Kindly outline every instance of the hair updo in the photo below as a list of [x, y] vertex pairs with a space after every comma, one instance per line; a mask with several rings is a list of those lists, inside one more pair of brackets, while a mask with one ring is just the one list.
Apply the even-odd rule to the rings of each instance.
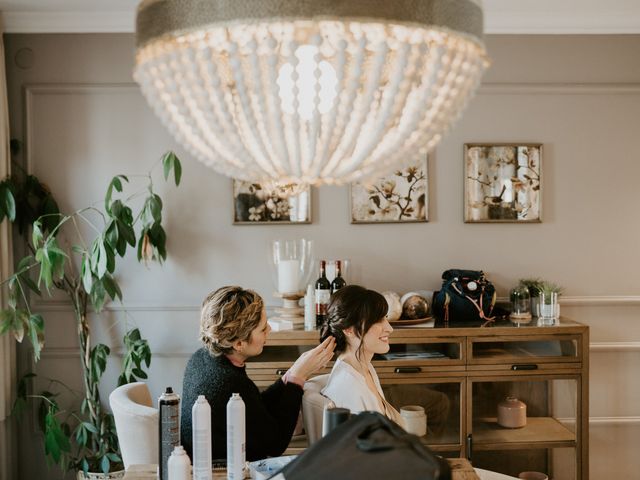
[[[329, 303], [326, 320], [321, 328], [320, 337], [321, 342], [332, 335], [336, 341], [335, 353], [345, 352], [348, 344], [344, 330], [352, 326], [356, 336], [361, 339], [373, 325], [383, 320], [388, 311], [388, 304], [384, 297], [378, 292], [356, 285], [348, 285], [334, 293]], [[359, 355], [362, 347], [362, 343], [355, 354]]]
[[209, 352], [215, 356], [231, 353], [235, 342], [239, 340], [248, 341], [253, 330], [258, 327], [261, 321], [264, 304], [262, 299], [256, 292], [236, 286], [227, 286], [210, 293], [203, 301], [200, 322], [200, 339]]

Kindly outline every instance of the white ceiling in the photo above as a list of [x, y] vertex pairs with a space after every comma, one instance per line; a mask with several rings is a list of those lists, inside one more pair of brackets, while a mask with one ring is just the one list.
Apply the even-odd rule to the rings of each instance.
[[[640, 33], [640, 0], [484, 0], [486, 33], [514, 34], [607, 34]], [[133, 32], [134, 26], [135, 8], [139, 0], [0, 0], [0, 9], [4, 31], [8, 33], [81, 32]]]

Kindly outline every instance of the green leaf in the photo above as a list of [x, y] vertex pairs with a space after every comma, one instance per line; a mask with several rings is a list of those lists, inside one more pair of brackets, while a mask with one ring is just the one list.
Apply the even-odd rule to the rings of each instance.
[[104, 456], [102, 459], [101, 464], [101, 468], [103, 473], [107, 474], [108, 473], [110, 468], [110, 464], [109, 460], [107, 456]]
[[90, 296], [91, 303], [95, 310], [98, 313], [102, 310], [105, 300], [106, 291], [103, 284], [101, 280], [94, 279]]
[[98, 257], [96, 268], [96, 276], [100, 279], [104, 276], [107, 270], [108, 261], [107, 256], [106, 250], [102, 238], [97, 239], [99, 252]]
[[109, 273], [113, 273], [115, 269], [115, 254], [114, 250], [111, 245], [107, 244], [109, 243], [103, 243], [106, 252], [107, 264], [107, 270]]
[[139, 378], [146, 379], [148, 378], [146, 373], [140, 369], [138, 368], [134, 368], [133, 370], [133, 374], [137, 377]]
[[182, 169], [180, 161], [173, 151], [169, 151], [163, 156], [162, 160], [165, 180], [167, 180], [172, 169], [174, 173], [174, 180], [177, 187], [180, 182], [182, 173]]
[[32, 241], [34, 248], [38, 248], [41, 243], [42, 243], [43, 237], [42, 228], [41, 230], [42, 225], [40, 220], [38, 220], [33, 223], [32, 232]]
[[29, 335], [34, 351], [34, 357], [37, 362], [40, 358], [40, 353], [44, 345], [44, 320], [42, 316], [38, 314], [31, 314], [28, 319], [29, 331]]
[[98, 431], [96, 427], [92, 424], [88, 422], [83, 422], [82, 425], [89, 431], [95, 434], [98, 434]]
[[81, 267], [81, 271], [82, 283], [84, 288], [86, 292], [91, 292], [93, 287], [93, 277], [90, 264], [90, 260], [86, 252], [82, 259]]
[[174, 176], [175, 186], [179, 186], [181, 180], [182, 172], [182, 168], [181, 163], [177, 156], [176, 157], [174, 153]]
[[110, 213], [110, 206], [113, 189], [117, 190], [119, 192], [123, 191], [122, 183], [120, 179], [122, 179], [128, 182], [128, 178], [123, 175], [116, 175], [112, 180], [107, 188], [107, 192], [105, 196], [105, 210]]
[[5, 215], [9, 221], [14, 222], [16, 215], [16, 202], [13, 194], [11, 190], [9, 180], [4, 180], [6, 181], [0, 182], [0, 223]]
[[115, 453], [106, 453], [107, 457], [113, 462], [120, 462], [122, 461], [120, 456]]

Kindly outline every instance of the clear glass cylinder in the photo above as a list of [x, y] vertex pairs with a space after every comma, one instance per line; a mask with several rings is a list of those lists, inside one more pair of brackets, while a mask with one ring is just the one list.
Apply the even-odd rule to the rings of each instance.
[[313, 242], [305, 239], [298, 239], [296, 240], [277, 240], [272, 242], [270, 260], [274, 281], [277, 291], [281, 294], [301, 293], [303, 295], [312, 273], [313, 269]]
[[545, 291], [541, 291], [539, 296], [540, 318], [545, 321], [553, 321], [557, 319], [558, 303], [558, 296], [557, 292], [551, 291]]
[[528, 288], [524, 286], [517, 286], [510, 291], [511, 311], [510, 317], [513, 319], [531, 319], [531, 307], [530, 294]]

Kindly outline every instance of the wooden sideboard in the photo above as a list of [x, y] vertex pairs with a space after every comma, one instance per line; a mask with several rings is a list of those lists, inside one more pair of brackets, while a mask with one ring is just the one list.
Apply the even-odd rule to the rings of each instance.
[[[423, 405], [426, 411], [428, 431], [423, 441], [431, 449], [448, 458], [466, 457], [477, 467], [517, 476], [519, 472], [529, 470], [546, 472], [554, 480], [588, 480], [588, 373], [589, 331], [587, 326], [564, 318], [552, 325], [542, 325], [535, 319], [527, 325], [503, 321], [484, 327], [465, 325], [433, 328], [403, 327], [395, 329], [390, 339], [391, 347], [388, 355], [375, 357], [373, 362], [388, 400], [398, 409], [404, 405]], [[271, 333], [262, 355], [247, 363], [247, 373], [260, 386], [267, 386], [283, 374], [300, 353], [318, 344], [318, 331], [290, 330]], [[497, 405], [509, 395], [515, 396], [527, 404], [527, 426], [515, 429], [505, 428], [497, 424]], [[306, 439], [294, 437], [288, 453], [297, 453], [306, 447]], [[325, 371], [318, 373], [329, 373], [330, 364]]]

